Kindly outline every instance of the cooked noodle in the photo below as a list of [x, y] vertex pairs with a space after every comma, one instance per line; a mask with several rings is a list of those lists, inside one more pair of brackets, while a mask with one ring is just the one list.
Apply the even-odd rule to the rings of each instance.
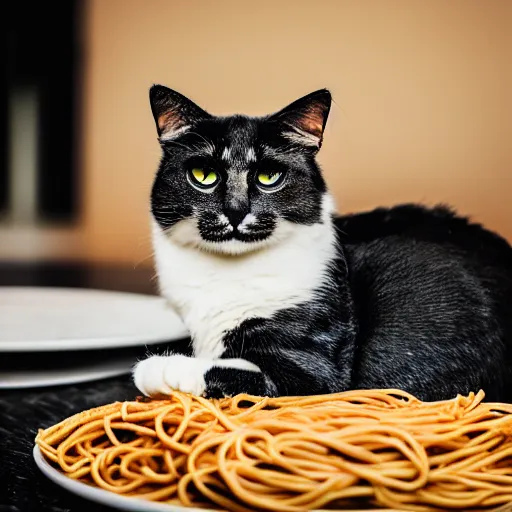
[[321, 396], [268, 398], [239, 395], [231, 399], [210, 400], [177, 392], [163, 400], [114, 403], [77, 414], [48, 429], [39, 431], [36, 441], [45, 457], [71, 477], [116, 493], [189, 506], [217, 508], [238, 512], [252, 510], [293, 511], [368, 505], [415, 511], [485, 509], [512, 502], [512, 405], [482, 402], [484, 392], [441, 402], [425, 403], [402, 391], [361, 390]]

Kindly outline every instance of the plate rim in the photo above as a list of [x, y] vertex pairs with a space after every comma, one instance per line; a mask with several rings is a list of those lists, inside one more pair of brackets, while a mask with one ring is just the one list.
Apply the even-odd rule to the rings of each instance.
[[[105, 349], [103, 348], [117, 349], [179, 341], [190, 337], [190, 333], [175, 311], [169, 306], [170, 314], [174, 316], [176, 321], [176, 329], [165, 335], [161, 334], [157, 335], [148, 333], [142, 340], [140, 336], [112, 337], [97, 337], [80, 340], [63, 338], [59, 340], [19, 341], [0, 340], [0, 352], [10, 353], [35, 352], [55, 352], [63, 350], [75, 351]], [[151, 300], [155, 303], [166, 303], [165, 298], [159, 295], [152, 295], [139, 293], [91, 288], [36, 286], [0, 286], [0, 293], [8, 291], [46, 293], [63, 292], [71, 294], [77, 293], [88, 294], [100, 294], [123, 297], [127, 297]]]
[[59, 352], [64, 350], [69, 351], [80, 351], [104, 349], [121, 349], [125, 348], [166, 343], [171, 343], [190, 338], [189, 332], [185, 331], [179, 335], [155, 336], [142, 339], [138, 336], [122, 338], [118, 337], [100, 338], [91, 338], [87, 340], [77, 340], [65, 339], [56, 341], [52, 340], [32, 342], [30, 341], [10, 341], [0, 342], [0, 352], [10, 353], [33, 352]]
[[[130, 373], [134, 363], [130, 359], [126, 358], [122, 360], [127, 365], [101, 368], [94, 368], [88, 373], [84, 373], [85, 368], [81, 367], [71, 375], [62, 375], [58, 377], [44, 377], [44, 371], [38, 372], [33, 372], [39, 375], [32, 377], [32, 380], [22, 380], [12, 382], [8, 380], [4, 382], [3, 379], [6, 373], [0, 374], [0, 390], [12, 390], [44, 388], [57, 386], [81, 384], [116, 377]], [[26, 374], [31, 372], [23, 372]]]
[[52, 467], [44, 457], [37, 443], [33, 449], [33, 457], [37, 467], [44, 475], [60, 487], [75, 495], [90, 501], [122, 510], [137, 512], [186, 512], [195, 511], [200, 512], [220, 512], [220, 510], [184, 507], [163, 502], [158, 502], [129, 497], [117, 494], [98, 487], [94, 487], [87, 484], [70, 478], [56, 469]]
[[[110, 506], [119, 510], [123, 510], [135, 512], [188, 512], [192, 511], [201, 512], [227, 512], [219, 509], [192, 508], [171, 504], [146, 500], [119, 495], [109, 491], [96, 487], [91, 486], [79, 481], [68, 478], [65, 474], [52, 467], [44, 457], [38, 445], [35, 444], [33, 450], [33, 457], [36, 464], [39, 469], [45, 476], [64, 489], [85, 499], [104, 505]], [[381, 508], [376, 508], [372, 512], [404, 512], [398, 509]], [[341, 510], [329, 509], [317, 509], [312, 512], [342, 512]], [[362, 509], [343, 509], [343, 512], [362, 512]]]

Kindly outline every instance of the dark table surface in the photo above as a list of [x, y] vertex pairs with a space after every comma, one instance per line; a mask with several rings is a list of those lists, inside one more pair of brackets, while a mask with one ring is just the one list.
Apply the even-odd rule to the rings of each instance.
[[[105, 512], [113, 510], [79, 498], [58, 487], [40, 473], [32, 458], [34, 439], [38, 429], [48, 427], [77, 412], [114, 401], [130, 400], [138, 395], [129, 375], [80, 384], [17, 390], [0, 390], [0, 511], [27, 512], [55, 512], [91, 510]], [[0, 264], [0, 286], [50, 286], [92, 288], [152, 294], [156, 294], [153, 272], [148, 269], [93, 267], [78, 265], [38, 265]], [[8, 354], [0, 353], [0, 361], [6, 361]]]

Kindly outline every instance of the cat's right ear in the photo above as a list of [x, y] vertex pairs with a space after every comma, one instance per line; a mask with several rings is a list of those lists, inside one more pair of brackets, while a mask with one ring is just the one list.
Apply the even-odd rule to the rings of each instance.
[[187, 98], [179, 93], [161, 85], [153, 85], [150, 90], [150, 100], [151, 108], [160, 140], [168, 140], [186, 131], [199, 121], [210, 118], [209, 114]]

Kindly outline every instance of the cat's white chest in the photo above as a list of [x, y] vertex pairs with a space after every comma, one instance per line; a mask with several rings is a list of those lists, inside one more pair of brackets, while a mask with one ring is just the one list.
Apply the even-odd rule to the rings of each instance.
[[[292, 225], [287, 227], [287, 235], [282, 241], [259, 251], [240, 256], [225, 256], [206, 253], [195, 248], [182, 246], [163, 233], [158, 226], [154, 225], [153, 238], [157, 270], [161, 292], [179, 314], [191, 333], [195, 356], [215, 359], [221, 356], [225, 348], [222, 340], [225, 333], [241, 324], [246, 319], [259, 317], [269, 318], [280, 309], [289, 308], [312, 299], [312, 294], [322, 283], [329, 263], [335, 256], [334, 232], [331, 223], [326, 223], [309, 226]], [[243, 358], [243, 353], [235, 356]]]

